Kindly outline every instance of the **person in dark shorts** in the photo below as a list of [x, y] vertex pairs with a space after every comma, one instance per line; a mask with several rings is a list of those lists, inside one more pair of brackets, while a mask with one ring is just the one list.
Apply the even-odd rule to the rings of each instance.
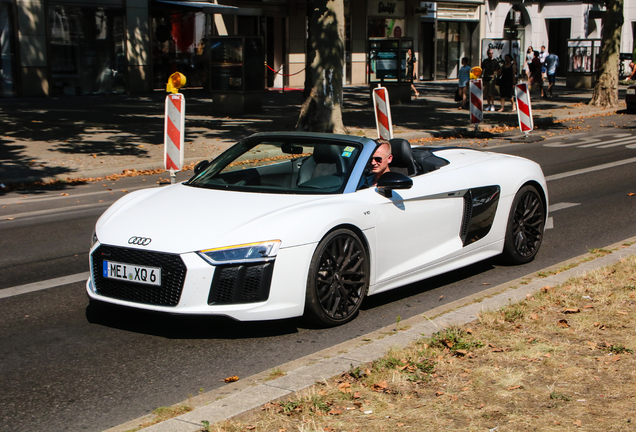
[[549, 84], [547, 89], [549, 98], [553, 98], [553, 87], [556, 81], [556, 70], [559, 65], [559, 59], [557, 55], [552, 53], [547, 56], [545, 60], [544, 65], [546, 69], [547, 79]]
[[483, 84], [484, 84], [483, 93], [484, 107], [484, 111], [495, 111], [494, 104], [494, 98], [496, 93], [495, 76], [500, 68], [498, 60], [493, 58], [493, 51], [489, 48], [487, 51], [487, 58], [483, 60], [481, 64]]
[[407, 52], [406, 65], [406, 80], [411, 82], [411, 88], [415, 93], [416, 99], [419, 95], [419, 93], [415, 87], [413, 83], [414, 79], [414, 67], [417, 60], [413, 54], [412, 49], [409, 48]]
[[505, 61], [503, 66], [500, 71], [499, 89], [500, 95], [501, 108], [499, 112], [504, 112], [505, 101], [508, 97], [510, 99], [512, 106], [512, 112], [516, 111], [516, 106], [513, 94], [514, 80], [517, 74], [516, 67], [513, 62], [511, 54], [506, 54], [504, 59]]

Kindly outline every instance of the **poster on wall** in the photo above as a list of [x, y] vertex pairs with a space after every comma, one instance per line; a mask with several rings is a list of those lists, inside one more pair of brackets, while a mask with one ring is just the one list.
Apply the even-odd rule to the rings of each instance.
[[488, 49], [492, 49], [493, 53], [493, 58], [497, 59], [502, 65], [504, 62], [504, 57], [507, 53], [511, 55], [517, 66], [517, 72], [520, 73], [524, 62], [520, 62], [520, 40], [518, 39], [509, 40], [499, 39], [482, 39], [482, 60], [486, 58]]

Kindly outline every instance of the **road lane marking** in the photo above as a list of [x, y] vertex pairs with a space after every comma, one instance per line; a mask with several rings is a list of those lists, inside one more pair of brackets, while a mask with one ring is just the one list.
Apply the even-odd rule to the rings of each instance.
[[52, 279], [28, 284], [2, 289], [0, 289], [0, 299], [11, 297], [18, 295], [42, 290], [78, 282], [87, 280], [90, 275], [89, 271], [76, 274]]
[[[599, 140], [600, 142], [583, 145], [578, 146], [581, 148], [585, 148], [597, 146], [605, 146], [607, 144], [619, 145], [623, 145], [626, 141], [629, 142], [633, 141], [636, 137], [629, 134], [627, 137], [620, 137], [626, 134], [617, 134], [614, 135], [617, 139], [605, 141]], [[600, 147], [598, 148], [604, 148]]]
[[549, 206], [549, 213], [555, 212], [560, 210], [581, 205], [581, 203], [573, 203], [563, 202], [561, 203], [557, 203]]
[[8, 220], [25, 218], [50, 215], [58, 213], [62, 213], [75, 212], [87, 209], [100, 208], [100, 207], [105, 208], [109, 207], [112, 204], [108, 203], [95, 203], [91, 204], [85, 204], [68, 207], [42, 210], [21, 213], [11, 214], [7, 214], [0, 216], [0, 222], [3, 222], [3, 220]]
[[546, 181], [551, 181], [556, 180], [587, 173], [598, 171], [628, 164], [636, 162], [636, 158], [627, 159], [600, 165], [586, 168], [548, 176], [546, 177]]
[[[110, 195], [112, 193], [127, 193], [120, 189], [118, 190], [104, 190], [74, 194], [70, 194], [66, 196], [59, 194], [48, 194], [41, 196], [27, 196], [0, 198], [0, 205], [15, 204], [24, 204], [37, 203], [52, 200], [74, 199], [97, 195], [106, 194]], [[129, 192], [137, 190], [155, 187], [159, 187], [160, 186], [147, 185], [138, 186], [125, 188], [125, 190]]]

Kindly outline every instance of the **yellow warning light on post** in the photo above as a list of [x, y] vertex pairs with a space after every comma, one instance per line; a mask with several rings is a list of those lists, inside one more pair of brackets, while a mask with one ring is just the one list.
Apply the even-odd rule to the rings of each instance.
[[166, 89], [167, 92], [178, 93], [178, 90], [186, 84], [186, 77], [181, 73], [175, 71], [169, 78]]
[[481, 67], [477, 66], [470, 69], [470, 79], [477, 79], [481, 76], [482, 72], [482, 71]]

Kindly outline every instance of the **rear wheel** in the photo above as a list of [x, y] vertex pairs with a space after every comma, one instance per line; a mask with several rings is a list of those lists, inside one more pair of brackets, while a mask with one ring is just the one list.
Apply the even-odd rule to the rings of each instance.
[[367, 291], [369, 283], [369, 262], [367, 253], [359, 237], [352, 231], [345, 229], [340, 229], [330, 233], [318, 244], [309, 269], [305, 307], [305, 318], [311, 322], [323, 326], [334, 326], [346, 323], [356, 316]]
[[513, 202], [510, 213], [505, 238], [504, 248], [502, 256], [505, 261], [514, 264], [523, 264], [532, 261], [536, 255], [540, 247], [543, 237], [546, 218], [545, 206], [536, 188], [532, 186], [528, 185], [521, 188], [516, 195]]

